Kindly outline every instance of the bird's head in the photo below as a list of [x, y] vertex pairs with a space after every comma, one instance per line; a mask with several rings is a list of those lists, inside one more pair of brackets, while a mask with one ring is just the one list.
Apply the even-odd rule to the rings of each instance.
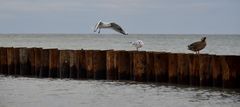
[[206, 37], [204, 37], [200, 40], [203, 41], [207, 40], [206, 39]]

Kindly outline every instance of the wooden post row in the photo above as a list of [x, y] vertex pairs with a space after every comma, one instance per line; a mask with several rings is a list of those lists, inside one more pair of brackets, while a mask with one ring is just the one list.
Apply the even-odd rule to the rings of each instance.
[[240, 56], [226, 55], [225, 56], [202, 54], [198, 55], [194, 54], [180, 54], [157, 52], [133, 51], [118, 51], [108, 50], [104, 51], [98, 50], [63, 50], [53, 49], [31, 48], [26, 48], [0, 47], [0, 74], [7, 75], [18, 75], [25, 76], [61, 78], [86, 79], [97, 79], [120, 80], [132, 80], [139, 81], [160, 82], [196, 85], [197, 86], [208, 86], [232, 88], [240, 88]]

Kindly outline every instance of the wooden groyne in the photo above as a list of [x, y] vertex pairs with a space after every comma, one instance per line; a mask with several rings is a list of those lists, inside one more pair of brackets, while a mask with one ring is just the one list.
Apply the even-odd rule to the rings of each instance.
[[0, 74], [4, 75], [23, 76], [45, 78], [62, 78], [85, 79], [128, 80], [147, 82], [153, 82], [168, 83], [183, 84], [195, 86], [208, 86], [228, 88], [240, 88], [240, 56], [228, 55], [214, 55], [202, 54], [198, 55], [192, 54], [175, 53], [155, 52], [136, 51], [92, 50], [63, 50], [53, 49], [31, 48], [23, 48], [1, 47], [0, 50]]

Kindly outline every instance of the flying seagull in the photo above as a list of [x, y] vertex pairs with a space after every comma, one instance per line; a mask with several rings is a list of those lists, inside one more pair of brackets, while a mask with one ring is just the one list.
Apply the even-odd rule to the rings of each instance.
[[128, 35], [127, 34], [119, 25], [114, 22], [110, 22], [110, 23], [103, 22], [100, 20], [95, 26], [94, 32], [97, 32], [95, 31], [99, 30], [98, 33], [100, 33], [100, 30], [103, 28], [111, 28], [117, 32], [118, 32], [124, 35]]
[[136, 48], [138, 52], [139, 48], [143, 47], [144, 44], [142, 40], [138, 40], [133, 42], [128, 42], [130, 43], [134, 46], [136, 47]]
[[199, 51], [205, 48], [206, 46], [206, 37], [204, 37], [200, 40], [202, 41], [198, 41], [193, 43], [189, 45], [188, 44], [188, 49], [192, 51], [196, 52], [196, 54], [199, 54]]

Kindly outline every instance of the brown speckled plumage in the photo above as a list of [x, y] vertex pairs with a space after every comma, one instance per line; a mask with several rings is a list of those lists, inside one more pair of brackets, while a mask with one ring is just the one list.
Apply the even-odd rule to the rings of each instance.
[[199, 51], [205, 48], [206, 46], [206, 37], [204, 37], [200, 40], [202, 41], [198, 41], [193, 43], [189, 45], [188, 44], [188, 49], [192, 51], [196, 52], [196, 54], [199, 54]]

